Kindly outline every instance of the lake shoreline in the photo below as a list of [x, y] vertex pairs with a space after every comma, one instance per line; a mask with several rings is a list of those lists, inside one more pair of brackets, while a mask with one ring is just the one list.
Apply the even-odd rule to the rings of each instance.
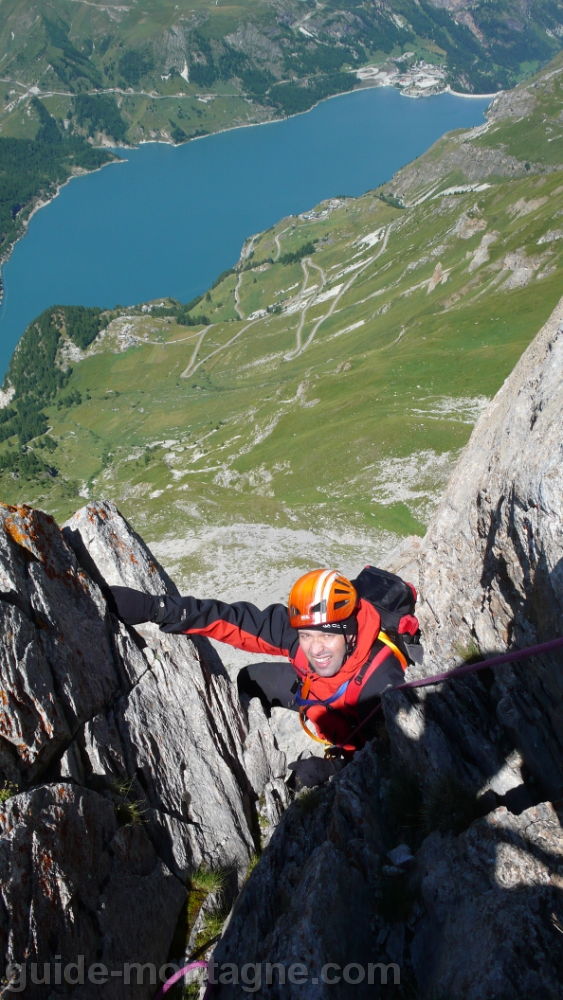
[[[503, 92], [499, 91], [494, 94], [467, 94], [453, 91], [448, 85], [441, 90], [428, 94], [422, 93], [406, 94], [402, 92], [401, 88], [391, 83], [385, 84], [365, 81], [349, 90], [330, 95], [318, 101], [304, 111], [289, 115], [282, 115], [263, 122], [249, 122], [245, 124], [231, 125], [203, 135], [190, 137], [185, 142], [177, 143], [170, 139], [142, 139], [135, 145], [117, 143], [113, 144], [101, 143], [92, 148], [116, 150], [120, 149], [133, 151], [142, 146], [153, 144], [159, 144], [180, 148], [190, 143], [224, 133], [246, 128], [260, 127], [295, 118], [308, 114], [322, 104], [334, 99], [369, 89], [395, 89], [402, 96], [414, 99], [432, 98], [448, 93], [455, 97], [474, 99], [492, 99]], [[39, 199], [22, 225], [23, 231], [4, 254], [0, 254], [0, 307], [4, 296], [1, 268], [9, 259], [16, 244], [25, 237], [30, 221], [38, 211], [52, 202], [59, 194], [61, 190], [75, 178], [95, 173], [104, 168], [125, 160], [117, 155], [115, 159], [91, 170], [82, 169], [58, 186], [52, 196], [44, 200]]]
[[[190, 145], [158, 140], [113, 145], [114, 162], [128, 163], [132, 179], [93, 181], [92, 192], [105, 192], [93, 217], [81, 190], [62, 199], [74, 207], [67, 225], [58, 211], [54, 212], [54, 228], [41, 220], [38, 231], [50, 230], [48, 249], [42, 248], [40, 267], [29, 264], [27, 251], [18, 251], [17, 263], [6, 253], [2, 305], [2, 347], [7, 362], [29, 322], [52, 303], [99, 305], [112, 301], [132, 304], [167, 295], [186, 302], [209, 286], [218, 273], [233, 263], [225, 255], [240, 257], [240, 248], [249, 234], [261, 231], [287, 215], [303, 212], [344, 190], [353, 198], [386, 182], [401, 168], [432, 146], [445, 132], [474, 126], [476, 119], [468, 104], [443, 93], [409, 111], [409, 102], [398, 101], [402, 92], [397, 87], [364, 86], [323, 99], [307, 111], [262, 122], [250, 122], [216, 130], [216, 144]], [[154, 242], [151, 233], [162, 234], [164, 228], [179, 250], [161, 275], [162, 253], [147, 266]], [[19, 238], [29, 234], [29, 221], [38, 210], [53, 201], [75, 174], [34, 205]], [[239, 180], [218, 218], [218, 204], [230, 188], [233, 168], [223, 163], [223, 148], [228, 149]], [[169, 178], [158, 196], [138, 202], [137, 182], [152, 192], [159, 177]], [[207, 177], [221, 177], [221, 182], [204, 204], [193, 193], [197, 184], [209, 195]], [[177, 212], [165, 212], [163, 205], [183, 206], [187, 229], [177, 232]], [[141, 248], [137, 267], [129, 269], [130, 238]], [[280, 129], [247, 131], [250, 125], [276, 123]], [[379, 136], [390, 129], [394, 141], [382, 148]], [[338, 135], [347, 135], [346, 147], [335, 157]], [[252, 182], [244, 163], [257, 154]], [[101, 231], [100, 218], [106, 218], [106, 233], [114, 233], [109, 245]], [[184, 149], [178, 156], [164, 154], [164, 145]], [[483, 97], [477, 120], [481, 123], [489, 99]], [[206, 245], [204, 269], [201, 260], [201, 237]], [[149, 162], [158, 173], [144, 178]], [[87, 265], [91, 248], [96, 242], [99, 248]], [[101, 176], [101, 168], [79, 173]], [[234, 208], [235, 223], [224, 227]], [[211, 274], [209, 268], [210, 257], [218, 261]], [[237, 245], [233, 247], [233, 230], [237, 230]]]
[[[29, 224], [34, 215], [53, 201], [59, 195], [60, 191], [68, 185], [74, 179], [96, 173], [108, 166], [126, 161], [116, 156], [114, 160], [109, 161], [92, 170], [88, 170], [81, 168], [70, 176], [62, 183], [57, 186], [51, 197], [44, 199], [38, 198], [26, 219], [22, 223], [22, 231], [4, 254], [0, 254], [0, 308], [2, 304], [4, 296], [4, 290], [1, 270], [4, 264], [8, 262], [16, 245], [26, 236]], [[93, 148], [104, 148], [103, 146]]]
[[133, 150], [143, 145], [156, 144], [170, 145], [174, 148], [180, 148], [188, 143], [207, 139], [212, 136], [240, 129], [266, 126], [306, 115], [324, 103], [337, 98], [371, 89], [377, 90], [390, 89], [397, 91], [401, 96], [416, 100], [423, 99], [429, 99], [447, 94], [455, 97], [479, 100], [491, 100], [500, 95], [504, 91], [498, 91], [493, 94], [472, 94], [452, 91], [450, 84], [439, 90], [428, 93], [420, 92], [407, 94], [398, 86], [392, 83], [381, 83], [362, 81], [360, 85], [346, 91], [342, 91], [322, 98], [306, 110], [289, 115], [284, 115], [261, 122], [249, 122], [244, 124], [230, 125], [204, 135], [194, 136], [181, 143], [175, 143], [171, 140], [163, 139], [143, 139], [135, 146], [114, 145], [110, 149], [124, 148]]

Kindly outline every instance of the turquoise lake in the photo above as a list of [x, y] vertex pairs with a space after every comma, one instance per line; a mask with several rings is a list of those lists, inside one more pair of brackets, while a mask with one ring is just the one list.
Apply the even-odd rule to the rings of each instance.
[[405, 99], [394, 88], [362, 90], [323, 102], [308, 113], [262, 126], [234, 129], [177, 147], [156, 143], [118, 152], [125, 161], [73, 180], [62, 189], [58, 197], [33, 216], [26, 236], [17, 243], [10, 259], [3, 268], [4, 297], [0, 313], [0, 376], [5, 373], [11, 354], [29, 322], [44, 309], [54, 304], [129, 305], [167, 295], [184, 302], [205, 291], [221, 271], [236, 264], [244, 238], [269, 227], [285, 216], [310, 209], [326, 197], [360, 194], [390, 179], [395, 171], [427, 149], [444, 131], [481, 124], [490, 99], [466, 99], [447, 94], [421, 99]]

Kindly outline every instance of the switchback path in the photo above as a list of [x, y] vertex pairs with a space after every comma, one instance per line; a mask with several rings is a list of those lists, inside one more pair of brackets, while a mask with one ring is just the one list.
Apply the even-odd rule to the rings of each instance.
[[199, 351], [205, 337], [209, 330], [212, 328], [213, 324], [210, 324], [201, 331], [193, 351], [192, 356], [188, 365], [182, 373], [181, 378], [187, 378], [192, 373], [193, 367]]
[[196, 364], [194, 364], [200, 346], [203, 341], [205, 335], [211, 327], [207, 327], [202, 333], [196, 346], [189, 364], [182, 374], [183, 379], [189, 377], [195, 373], [199, 367], [200, 367], [218, 353], [226, 349], [232, 344], [244, 333], [259, 320], [255, 319], [245, 325], [242, 329], [223, 345], [222, 345], [211, 352], [204, 358]]
[[[301, 320], [298, 328], [296, 348], [284, 356], [284, 360], [294, 360], [312, 343], [321, 324], [332, 315], [338, 304], [359, 275], [385, 251], [392, 226], [389, 226], [386, 231], [382, 246], [376, 255], [370, 257], [363, 263], [343, 286], [339, 293], [333, 300], [327, 312], [316, 321], [306, 341], [301, 344], [301, 335], [305, 320], [306, 313], [315, 303], [318, 293], [309, 301], [302, 311]], [[307, 263], [320, 271], [322, 283], [322, 288], [326, 283], [326, 276], [320, 267], [312, 263], [311, 258], [306, 258]]]
[[245, 320], [245, 316], [240, 307], [240, 303], [239, 292], [242, 284], [243, 276], [243, 271], [239, 275], [234, 294], [235, 294], [235, 310], [241, 320]]
[[305, 279], [299, 294], [301, 295], [306, 290], [309, 278], [309, 274], [307, 270], [307, 266], [316, 268], [320, 272], [321, 278], [321, 288], [317, 290], [313, 296], [304, 304], [296, 333], [296, 346], [294, 351], [285, 355], [285, 360], [290, 360], [301, 352], [301, 337], [308, 310], [314, 303], [319, 293], [326, 283], [326, 277], [323, 270], [319, 266], [312, 263], [311, 258], [306, 258], [300, 262], [305, 275]]

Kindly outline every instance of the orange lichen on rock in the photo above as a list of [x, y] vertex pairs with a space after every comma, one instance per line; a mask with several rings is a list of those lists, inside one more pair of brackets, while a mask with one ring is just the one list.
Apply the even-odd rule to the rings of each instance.
[[4, 522], [4, 529], [11, 539], [17, 544], [31, 552], [35, 555], [33, 543], [36, 539], [32, 539], [31, 534], [26, 534], [15, 522], [11, 517], [7, 517]]

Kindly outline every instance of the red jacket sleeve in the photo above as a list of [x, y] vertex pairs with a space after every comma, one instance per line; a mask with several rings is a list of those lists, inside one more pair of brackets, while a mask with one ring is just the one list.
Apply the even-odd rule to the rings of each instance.
[[262, 610], [247, 602], [239, 602], [231, 604], [213, 600], [200, 600], [193, 597], [165, 597], [159, 601], [165, 603], [156, 620], [164, 632], [205, 635], [249, 652], [282, 655], [293, 658], [298, 648], [298, 632], [290, 627], [287, 610], [283, 604], [274, 604]]

